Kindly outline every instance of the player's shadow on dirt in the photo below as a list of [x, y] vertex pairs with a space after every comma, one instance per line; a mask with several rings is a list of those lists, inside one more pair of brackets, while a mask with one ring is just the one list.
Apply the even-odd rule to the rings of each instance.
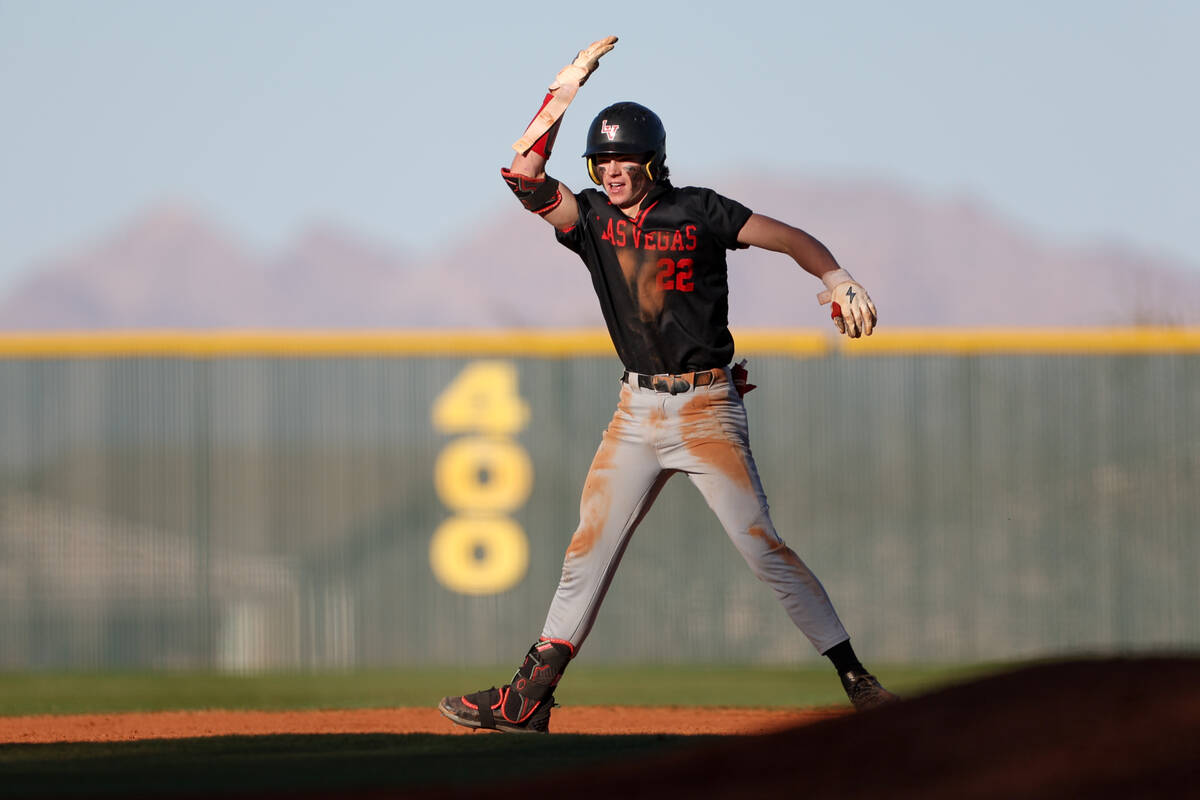
[[571, 777], [571, 799], [610, 797], [702, 797], [909, 798], [927, 800], [978, 798], [1125, 798], [1194, 796], [1200, 783], [1200, 658], [1085, 659], [1041, 664], [959, 685], [870, 712], [833, 719], [761, 737], [728, 738], [714, 745], [663, 756], [648, 765], [586, 769]]
[[719, 737], [693, 737], [677, 735], [584, 735], [524, 736], [482, 733], [477, 735], [395, 734], [299, 734], [160, 739], [130, 741], [0, 745], [0, 797], [132, 797], [181, 798], [250, 794], [259, 798], [304, 791], [306, 796], [335, 798], [366, 791], [457, 791], [548, 772], [569, 772], [602, 763], [628, 763], [714, 741]]

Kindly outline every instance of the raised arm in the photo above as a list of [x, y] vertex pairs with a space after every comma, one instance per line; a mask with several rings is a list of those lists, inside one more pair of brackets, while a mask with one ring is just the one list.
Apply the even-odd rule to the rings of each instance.
[[566, 109], [578, 90], [598, 66], [599, 58], [612, 49], [618, 38], [609, 36], [580, 51], [572, 63], [563, 68], [552, 83], [540, 109], [522, 136], [513, 146], [516, 153], [509, 168], [501, 170], [503, 178], [524, 206], [562, 231], [577, 223], [578, 207], [574, 196], [566, 186], [547, 174], [545, 168]]
[[821, 242], [804, 231], [765, 215], [753, 214], [738, 233], [739, 243], [787, 254], [804, 270], [822, 280], [828, 290], [817, 295], [821, 304], [832, 302], [832, 318], [839, 331], [853, 338], [871, 334], [878, 319], [875, 307], [865, 289], [840, 267], [833, 255]]

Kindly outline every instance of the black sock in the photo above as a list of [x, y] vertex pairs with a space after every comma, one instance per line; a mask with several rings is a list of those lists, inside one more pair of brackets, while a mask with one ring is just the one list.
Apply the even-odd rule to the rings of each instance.
[[852, 671], [866, 671], [854, 652], [849, 640], [846, 640], [830, 649], [823, 654], [832, 662], [839, 675]]

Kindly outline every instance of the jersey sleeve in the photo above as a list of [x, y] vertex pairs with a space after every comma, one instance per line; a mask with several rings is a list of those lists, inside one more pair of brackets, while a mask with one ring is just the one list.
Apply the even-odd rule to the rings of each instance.
[[585, 229], [584, 221], [588, 212], [589, 206], [585, 190], [575, 194], [578, 210], [578, 216], [574, 224], [566, 230], [555, 230], [556, 239], [561, 244], [576, 253], [582, 255]]
[[749, 208], [712, 190], [703, 189], [699, 198], [710, 226], [710, 230], [715, 239], [724, 247], [730, 250], [743, 249], [749, 246], [737, 241], [738, 235], [753, 213]]

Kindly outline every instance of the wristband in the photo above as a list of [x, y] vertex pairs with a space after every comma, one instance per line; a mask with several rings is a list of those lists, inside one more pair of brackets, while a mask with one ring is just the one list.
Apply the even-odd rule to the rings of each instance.
[[825, 286], [831, 291], [841, 284], [855, 279], [845, 270], [841, 268], [828, 272], [820, 277]]
[[[574, 94], [575, 86], [571, 89], [564, 87], [556, 93], [548, 93], [537, 113], [520, 139], [513, 144], [513, 149], [523, 156], [531, 151], [547, 159], [549, 158], [562, 116]], [[536, 135], [537, 139], [530, 139]]]
[[[560, 127], [561, 117], [543, 134], [536, 140], [530, 148], [530, 151], [535, 153], [548, 160], [550, 156], [557, 133]], [[534, 122], [554, 97], [553, 93], [547, 93], [538, 112], [531, 121], [530, 126]]]

